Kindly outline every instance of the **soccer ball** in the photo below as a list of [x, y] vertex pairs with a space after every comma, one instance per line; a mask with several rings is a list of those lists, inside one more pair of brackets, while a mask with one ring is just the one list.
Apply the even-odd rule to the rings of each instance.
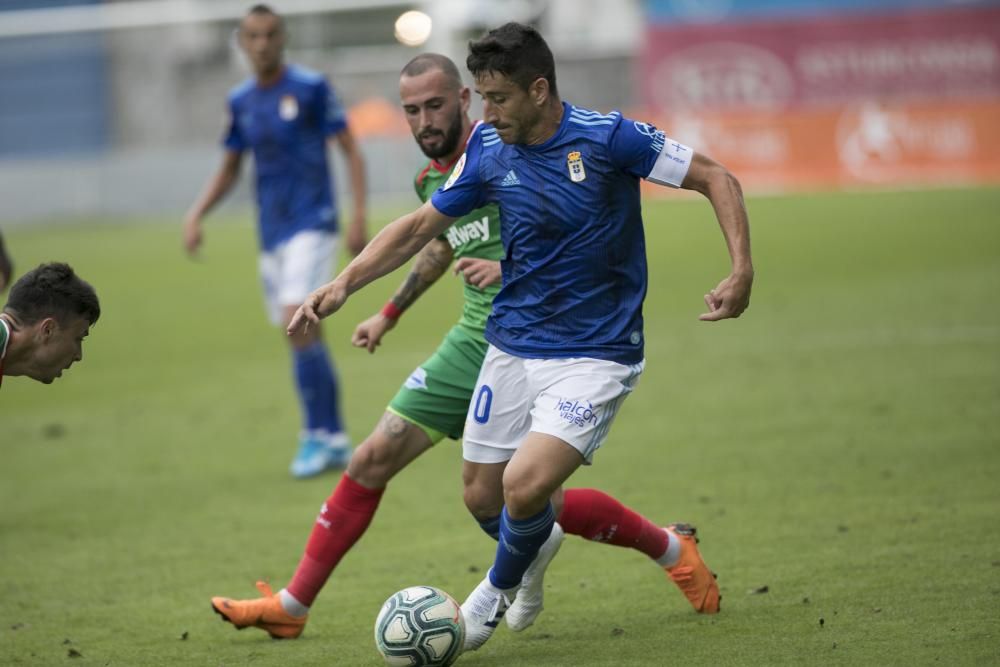
[[465, 634], [465, 625], [459, 605], [451, 596], [439, 589], [429, 586], [414, 586], [398, 591], [386, 600], [377, 617], [374, 630], [375, 642], [387, 665], [395, 667], [446, 667], [452, 664], [462, 651]]

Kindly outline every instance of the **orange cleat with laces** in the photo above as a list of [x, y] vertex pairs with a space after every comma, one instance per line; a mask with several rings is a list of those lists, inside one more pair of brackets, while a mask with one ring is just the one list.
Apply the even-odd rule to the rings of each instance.
[[696, 527], [683, 523], [669, 524], [666, 529], [681, 541], [681, 553], [678, 562], [671, 567], [664, 568], [668, 576], [680, 589], [698, 613], [714, 614], [719, 612], [721, 599], [715, 575], [706, 565], [701, 556], [697, 547]]
[[235, 600], [223, 597], [213, 597], [211, 601], [213, 609], [226, 621], [232, 623], [239, 631], [250, 626], [266, 631], [273, 639], [294, 639], [301, 635], [309, 615], [298, 617], [288, 614], [281, 605], [280, 595], [274, 593], [266, 582], [258, 581], [255, 585], [264, 597], [248, 600]]

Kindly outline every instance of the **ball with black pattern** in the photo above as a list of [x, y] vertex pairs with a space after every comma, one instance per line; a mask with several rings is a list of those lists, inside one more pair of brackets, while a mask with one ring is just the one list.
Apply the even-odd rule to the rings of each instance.
[[462, 651], [465, 634], [465, 626], [459, 605], [450, 595], [439, 589], [429, 586], [412, 586], [396, 592], [385, 601], [376, 620], [374, 630], [376, 646], [388, 665], [395, 667], [446, 667], [454, 662]]

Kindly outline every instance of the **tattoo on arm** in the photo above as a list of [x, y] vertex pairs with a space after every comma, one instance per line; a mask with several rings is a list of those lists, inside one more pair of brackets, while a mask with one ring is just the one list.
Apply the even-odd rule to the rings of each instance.
[[380, 421], [379, 427], [383, 433], [387, 435], [392, 439], [397, 439], [403, 436], [409, 426], [408, 422], [397, 415], [387, 411], [383, 415]]
[[448, 243], [440, 239], [434, 239], [425, 246], [417, 255], [412, 269], [404, 282], [393, 297], [392, 301], [400, 310], [404, 310], [414, 303], [417, 299], [423, 293], [446, 272], [453, 258], [453, 251]]

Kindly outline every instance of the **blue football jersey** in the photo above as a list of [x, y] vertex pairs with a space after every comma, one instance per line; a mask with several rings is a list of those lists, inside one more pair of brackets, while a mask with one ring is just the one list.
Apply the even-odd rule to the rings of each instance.
[[231, 122], [223, 143], [227, 149], [240, 152], [250, 149], [254, 155], [256, 178], [256, 194], [259, 211], [259, 236], [261, 246], [268, 251], [303, 229], [337, 230], [337, 220], [327, 156], [326, 139], [347, 127], [345, 112], [323, 76], [295, 65], [287, 65], [281, 79], [273, 85], [261, 87], [254, 78], [235, 88], [229, 95]]
[[485, 334], [490, 343], [511, 354], [531, 358], [590, 357], [634, 365], [644, 358], [642, 304], [648, 285], [639, 185], [640, 178], [676, 187], [684, 180], [693, 154], [690, 148], [673, 141], [651, 125], [623, 118], [617, 111], [606, 115], [563, 103], [563, 118], [557, 132], [541, 145], [505, 145], [489, 124], [477, 127], [450, 179], [432, 197], [432, 204], [445, 215], [459, 217], [492, 201], [500, 204], [503, 285], [495, 300]]

